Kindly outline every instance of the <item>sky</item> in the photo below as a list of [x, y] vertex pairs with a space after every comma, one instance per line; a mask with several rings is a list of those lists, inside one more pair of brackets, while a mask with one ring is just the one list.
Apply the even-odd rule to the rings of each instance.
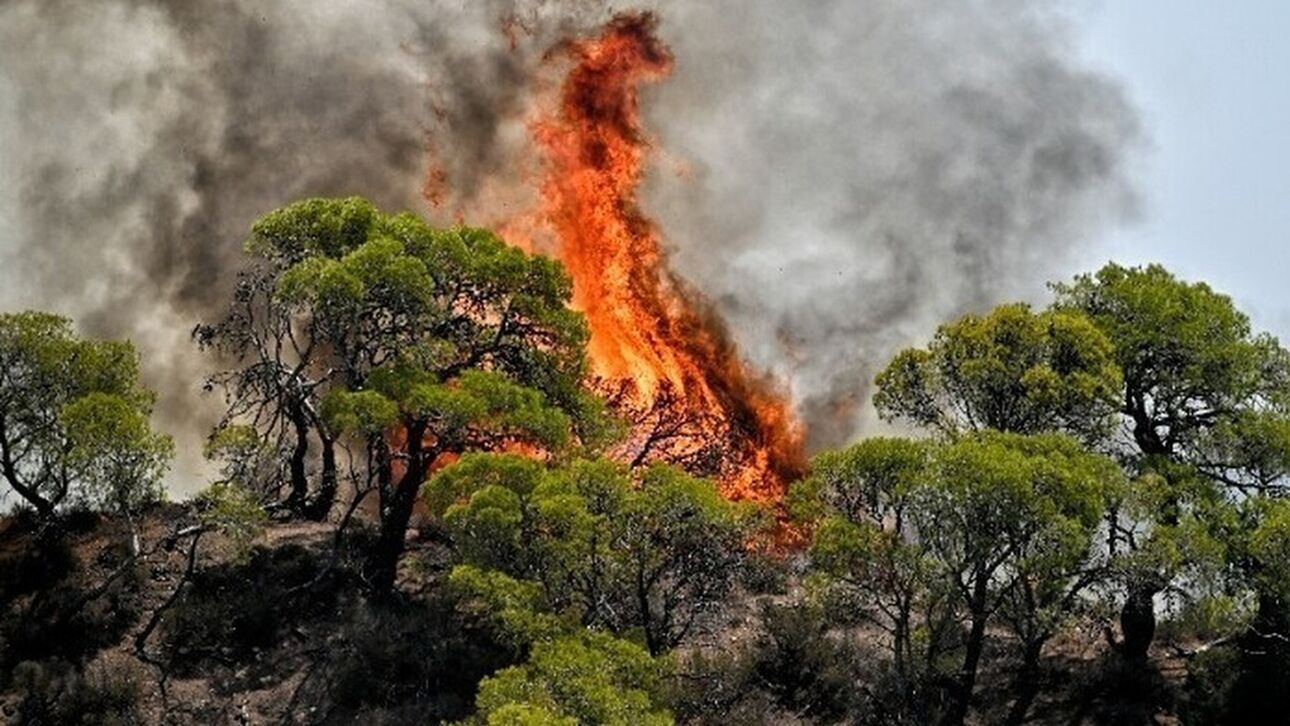
[[1290, 341], [1290, 297], [1285, 288], [1290, 271], [1290, 41], [1290, 3], [1285, 0], [1105, 0], [1077, 14], [1082, 48], [1088, 63], [1118, 78], [1140, 110], [1143, 128], [1150, 140], [1137, 175], [1143, 205], [1138, 221], [1116, 231], [1090, 248], [1090, 269], [1109, 257], [1127, 263], [1159, 261], [1185, 278], [1205, 280], [1237, 301], [1252, 317], [1256, 326]]

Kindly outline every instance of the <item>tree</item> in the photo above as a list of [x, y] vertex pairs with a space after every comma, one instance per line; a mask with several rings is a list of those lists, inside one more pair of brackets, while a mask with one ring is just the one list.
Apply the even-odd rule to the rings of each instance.
[[[255, 453], [256, 481], [245, 483], [276, 497], [286, 476], [288, 488], [285, 504], [292, 510], [321, 520], [332, 507], [338, 488], [337, 436], [321, 413], [321, 399], [341, 378], [321, 325], [323, 319], [302, 301], [289, 299], [278, 293], [283, 275], [295, 265], [313, 257], [339, 255], [364, 243], [380, 214], [367, 200], [351, 198], [342, 200], [312, 199], [269, 214], [255, 223], [244, 249], [254, 262], [241, 274], [227, 314], [217, 323], [198, 325], [193, 334], [199, 346], [236, 362], [238, 366], [210, 376], [205, 387], [222, 391], [229, 407], [215, 434], [232, 427], [243, 440], [248, 432], [255, 432], [263, 444], [253, 451], [221, 441], [212, 452], [225, 457]], [[318, 442], [320, 480], [313, 501], [308, 502], [312, 441]]]
[[[1180, 533], [1193, 542], [1222, 534], [1208, 525], [1231, 517], [1218, 511], [1241, 497], [1274, 494], [1283, 487], [1290, 464], [1290, 356], [1271, 335], [1253, 333], [1248, 319], [1229, 299], [1205, 284], [1183, 282], [1158, 265], [1130, 268], [1110, 263], [1095, 274], [1079, 276], [1070, 284], [1055, 285], [1057, 310], [1077, 310], [1089, 315], [1111, 341], [1124, 378], [1118, 406], [1126, 435], [1117, 453], [1127, 466], [1155, 488], [1135, 521], [1117, 520], [1110, 545], [1113, 550], [1148, 551], [1135, 562], [1152, 562], [1151, 550], [1176, 550]], [[1124, 655], [1134, 660], [1144, 660], [1155, 632], [1154, 597], [1172, 580], [1177, 568], [1133, 567], [1121, 619]]]
[[[960, 653], [956, 666], [947, 675], [950, 700], [941, 722], [961, 725], [969, 709], [990, 624], [1010, 626], [1023, 642], [1023, 670], [1018, 680], [1018, 719], [1024, 716], [1031, 700], [1040, 651], [1087, 582], [1082, 573], [1092, 555], [1092, 540], [1120, 471], [1116, 464], [1060, 434], [1023, 435], [984, 431], [941, 444], [875, 439], [818, 460], [818, 470], [794, 492], [796, 510], [820, 517], [812, 545], [813, 563], [828, 585], [845, 589], [867, 610], [866, 616], [890, 634], [899, 684], [907, 689], [915, 679], [914, 663], [926, 664], [921, 679], [931, 682], [940, 677], [939, 664], [951, 653]], [[923, 637], [911, 637], [916, 627], [923, 628]], [[965, 620], [967, 632], [956, 632]]]
[[[365, 572], [378, 592], [392, 587], [398, 558], [403, 549], [405, 532], [418, 492], [432, 465], [444, 453], [496, 447], [512, 442], [525, 442], [556, 450], [566, 444], [570, 435], [568, 415], [546, 404], [541, 392], [518, 385], [501, 374], [470, 369], [448, 384], [437, 383], [427, 371], [414, 367], [399, 367], [374, 371], [366, 391], [334, 393], [326, 403], [329, 418], [340, 430], [360, 432], [379, 441], [376, 473], [382, 513], [380, 531]], [[385, 434], [392, 430], [400, 432], [393, 437]]]
[[604, 724], [613, 726], [666, 725], [674, 723], [673, 717], [661, 703], [662, 667], [640, 646], [605, 634], [592, 632], [535, 643], [527, 663], [504, 669], [481, 681], [476, 702], [479, 721], [490, 726], [516, 726], [534, 724]]
[[584, 389], [586, 325], [582, 316], [568, 308], [572, 283], [557, 262], [513, 249], [488, 231], [466, 228], [435, 230], [411, 214], [384, 215], [363, 199], [310, 199], [268, 214], [254, 226], [247, 252], [269, 263], [268, 285], [257, 295], [280, 316], [271, 325], [250, 314], [231, 317], [227, 334], [216, 332], [213, 340], [233, 339], [247, 364], [235, 377], [233, 417], [244, 416], [270, 440], [276, 425], [295, 432], [291, 469], [300, 451], [309, 451], [295, 414], [300, 409], [327, 453], [329, 440], [346, 433], [363, 445], [359, 495], [373, 490], [379, 499], [380, 530], [364, 572], [376, 592], [390, 590], [417, 492], [435, 460], [474, 449], [529, 445], [552, 454], [573, 443], [592, 445], [605, 433], [603, 406]]
[[713, 484], [661, 464], [649, 467], [635, 484], [624, 467], [608, 461], [583, 461], [553, 469], [515, 455], [473, 454], [434, 476], [425, 490], [431, 511], [443, 517], [462, 562], [540, 585], [548, 609], [572, 615], [585, 626], [604, 627], [620, 634], [639, 628], [651, 653], [657, 655], [682, 643], [702, 617], [720, 605], [736, 583], [746, 559], [746, 540], [763, 521], [755, 506], [724, 501]]
[[[207, 379], [206, 390], [222, 389], [228, 408], [212, 439], [209, 453], [255, 477], [246, 483], [268, 497], [280, 497], [284, 476], [289, 490], [284, 503], [292, 511], [321, 519], [331, 508], [337, 489], [336, 437], [320, 416], [320, 395], [330, 383], [330, 373], [323, 366], [316, 336], [305, 318], [274, 295], [276, 283], [283, 270], [283, 264], [263, 261], [241, 275], [229, 313], [218, 323], [197, 326], [193, 335], [199, 346], [236, 361], [241, 367], [219, 372]], [[316, 437], [321, 454], [321, 477], [313, 502], [308, 503], [311, 444]], [[258, 444], [253, 448], [229, 446], [236, 437], [247, 443], [247, 434], [254, 434]], [[253, 453], [254, 460], [236, 459]]]
[[989, 429], [1027, 434], [1063, 430], [1087, 442], [1101, 440], [1111, 424], [1121, 380], [1109, 339], [1087, 318], [1076, 311], [1060, 310], [1035, 313], [1025, 304], [1002, 305], [985, 316], [968, 315], [939, 329], [927, 349], [905, 349], [878, 375], [875, 405], [886, 420], [903, 419], [946, 435]]
[[11, 488], [44, 518], [51, 518], [60, 507], [73, 501], [131, 516], [143, 505], [160, 498], [162, 478], [174, 449], [170, 437], [152, 432], [148, 422], [155, 396], [138, 382], [138, 354], [129, 342], [86, 340], [74, 336], [69, 319], [47, 313], [24, 312], [0, 315], [0, 471]]
[[790, 509], [799, 521], [810, 523], [814, 528], [810, 551], [813, 565], [829, 586], [862, 606], [862, 616], [889, 635], [897, 688], [908, 693], [939, 655], [934, 651], [943, 638], [929, 638], [928, 658], [920, 660], [915, 653], [914, 631], [921, 623], [930, 631], [940, 631], [945, 625], [942, 593], [933, 590], [931, 564], [922, 548], [913, 540], [912, 523], [908, 520], [909, 498], [926, 472], [933, 446], [928, 443], [896, 438], [871, 438], [844, 450], [821, 452], [812, 463], [810, 476], [792, 487], [789, 494]]
[[[1238, 518], [1230, 528], [1230, 536], [1224, 538], [1225, 552], [1256, 606], [1244, 627], [1199, 647], [1195, 652], [1231, 664], [1222, 672], [1228, 688], [1214, 688], [1214, 677], [1204, 683], [1204, 699], [1218, 706], [1215, 712], [1205, 715], [1213, 722], [1232, 723], [1273, 723], [1284, 719], [1287, 695], [1290, 691], [1290, 518], [1290, 500], [1256, 495], [1237, 504]], [[1188, 671], [1205, 669], [1203, 665]]]

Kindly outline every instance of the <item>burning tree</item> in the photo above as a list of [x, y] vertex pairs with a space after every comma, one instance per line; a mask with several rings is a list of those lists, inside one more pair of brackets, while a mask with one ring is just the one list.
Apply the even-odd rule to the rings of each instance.
[[231, 317], [206, 340], [233, 341], [245, 365], [218, 380], [231, 382], [232, 419], [244, 418], [269, 437], [295, 431], [294, 451], [309, 450], [301, 422], [328, 446], [344, 431], [362, 442], [358, 497], [374, 490], [379, 500], [380, 531], [365, 572], [378, 592], [390, 588], [417, 492], [434, 463], [468, 450], [527, 446], [536, 453], [553, 453], [573, 443], [597, 443], [608, 430], [602, 404], [584, 388], [586, 327], [583, 317], [567, 307], [572, 284], [558, 263], [511, 248], [487, 231], [465, 228], [434, 230], [411, 214], [384, 215], [362, 199], [332, 200], [314, 199], [273, 212], [256, 224], [247, 251], [267, 262], [271, 284], [259, 283], [264, 306], [274, 317], [249, 313]]

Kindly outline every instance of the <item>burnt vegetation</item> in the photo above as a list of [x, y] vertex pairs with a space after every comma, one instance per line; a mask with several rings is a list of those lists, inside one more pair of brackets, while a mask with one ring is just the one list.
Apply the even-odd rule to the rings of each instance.
[[572, 283], [558, 263], [514, 250], [483, 229], [433, 229], [411, 215], [385, 215], [362, 199], [313, 199], [273, 212], [256, 225], [246, 249], [253, 260], [224, 317], [196, 329], [196, 343], [215, 354], [208, 386], [228, 407], [206, 450], [219, 472], [204, 492], [183, 503], [162, 503], [159, 484], [172, 444], [148, 425], [152, 395], [138, 383], [138, 359], [129, 343], [81, 340], [67, 320], [37, 312], [0, 315], [0, 465], [13, 510], [0, 522], [0, 713], [14, 723], [944, 724], [985, 723], [1274, 723], [1290, 703], [1290, 509], [1283, 496], [1290, 459], [1290, 355], [1219, 293], [1155, 267], [1108, 267], [1054, 287], [1050, 308], [1011, 304], [946, 323], [925, 346], [902, 351], [876, 379], [878, 413], [919, 433], [868, 439], [818, 455], [776, 503], [727, 500], [718, 486], [738, 425], [701, 419], [665, 387], [645, 407], [588, 371], [586, 321], [569, 307]]

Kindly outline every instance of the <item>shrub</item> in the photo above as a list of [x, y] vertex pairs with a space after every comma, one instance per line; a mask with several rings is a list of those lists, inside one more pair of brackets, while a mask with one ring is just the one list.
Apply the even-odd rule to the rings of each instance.
[[137, 663], [125, 658], [96, 662], [81, 672], [65, 661], [55, 660], [42, 662], [24, 661], [15, 670], [15, 683], [20, 693], [18, 708], [19, 722], [37, 724], [120, 726], [143, 723], [140, 707], [142, 672]]

